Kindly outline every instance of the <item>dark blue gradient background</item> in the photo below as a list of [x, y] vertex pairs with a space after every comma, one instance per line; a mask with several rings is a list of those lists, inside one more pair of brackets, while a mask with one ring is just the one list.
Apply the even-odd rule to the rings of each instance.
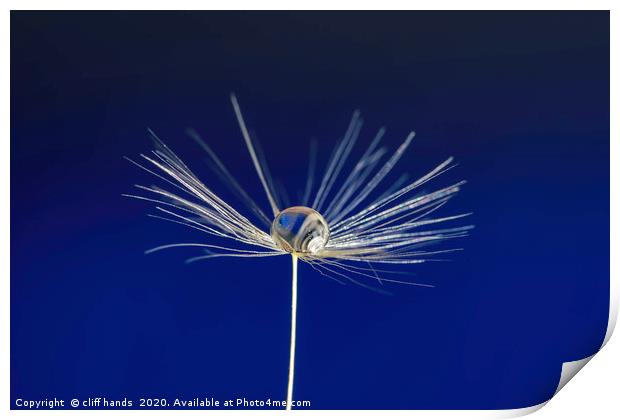
[[363, 110], [365, 143], [383, 123], [389, 128], [386, 143], [395, 148], [413, 128], [418, 137], [395, 171], [418, 177], [452, 154], [461, 165], [432, 184], [436, 188], [467, 178], [466, 188], [441, 211], [444, 215], [473, 210], [474, 234], [451, 244], [466, 248], [448, 261], [412, 266], [417, 281], [433, 283], [437, 288], [389, 287], [394, 296], [384, 296], [352, 285], [342, 286], [304, 266], [300, 267], [296, 399], [310, 400], [315, 409], [474, 409], [515, 408], [537, 404], [551, 397], [559, 379], [562, 362], [589, 356], [601, 345], [607, 324], [609, 293], [609, 20], [608, 12], [496, 12], [300, 13], [12, 12], [11, 25], [11, 399], [69, 398], [134, 398], [144, 397], [285, 399], [288, 363], [290, 292], [290, 258], [251, 260], [218, 259], [185, 266], [184, 259], [199, 254], [198, 249], [177, 249], [146, 256], [142, 251], [163, 243], [208, 240], [198, 232], [147, 217], [152, 205], [121, 197], [137, 183], [150, 185], [155, 179], [123, 159], [151, 149], [145, 128], [152, 127], [215, 191], [231, 197], [205, 165], [203, 152], [183, 134], [186, 127], [197, 128], [259, 203], [267, 205], [236, 124], [227, 94], [236, 91], [250, 126], [256, 130], [275, 176], [283, 179], [291, 194], [303, 186], [309, 139], [318, 138], [321, 163], [344, 130], [354, 108]]

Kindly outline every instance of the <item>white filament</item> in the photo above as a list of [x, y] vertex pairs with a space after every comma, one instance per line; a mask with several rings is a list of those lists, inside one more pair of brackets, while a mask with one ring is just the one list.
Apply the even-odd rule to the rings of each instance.
[[293, 387], [294, 381], [295, 359], [296, 328], [297, 298], [297, 265], [298, 259], [295, 254], [292, 254], [292, 293], [291, 316], [291, 333], [290, 350], [289, 371], [287, 395], [287, 399], [286, 410], [288, 411], [292, 410]]
[[268, 184], [257, 156], [251, 139], [243, 118], [236, 96], [231, 93], [231, 101], [239, 124], [247, 147], [250, 154], [256, 170], [262, 184], [266, 193], [273, 212], [274, 216], [278, 215], [279, 210], [274, 198], [272, 189], [270, 188]]

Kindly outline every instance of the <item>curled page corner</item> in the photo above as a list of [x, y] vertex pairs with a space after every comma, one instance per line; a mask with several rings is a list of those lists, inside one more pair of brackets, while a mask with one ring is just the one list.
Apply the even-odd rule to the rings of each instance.
[[525, 416], [533, 413], [539, 410], [547, 404], [549, 400], [533, 406], [515, 409], [511, 409], [498, 411], [495, 417], [499, 419], [506, 418], [516, 418]]
[[[539, 404], [523, 408], [506, 410], [498, 412], [496, 418], [515, 418], [525, 416], [533, 413], [544, 407], [585, 365], [596, 355], [597, 351], [592, 355], [582, 359], [563, 363], [559, 382], [553, 395], [550, 399]], [[605, 341], [601, 347], [604, 347]]]
[[608, 322], [605, 336], [599, 349], [591, 355], [582, 359], [566, 362], [562, 364], [561, 376], [557, 387], [554, 393], [554, 396], [591, 360], [609, 341], [615, 329], [618, 312], [618, 281], [612, 279], [610, 282], [610, 301]]
[[585, 358], [573, 361], [563, 363], [561, 373], [560, 379], [557, 387], [554, 393], [554, 396], [584, 367], [594, 356], [596, 353], [592, 355]]
[[[619, 280], [610, 279], [610, 301], [608, 322], [605, 336], [599, 349], [591, 355], [582, 359], [562, 363], [561, 375], [555, 391], [551, 398], [555, 397], [564, 386], [593, 358], [609, 341], [615, 329], [618, 315], [618, 305], [619, 301], [618, 296], [618, 286]], [[551, 399], [533, 406], [516, 409], [500, 410], [495, 412], [494, 418], [515, 418], [525, 416], [539, 410], [545, 406]]]

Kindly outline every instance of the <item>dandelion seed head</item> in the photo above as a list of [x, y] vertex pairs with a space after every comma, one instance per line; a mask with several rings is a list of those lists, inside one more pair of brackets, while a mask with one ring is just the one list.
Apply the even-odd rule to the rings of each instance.
[[328, 225], [323, 216], [318, 212], [311, 208], [303, 206], [295, 206], [282, 210], [275, 218], [271, 226], [271, 235], [275, 243], [284, 251], [301, 255], [314, 255], [319, 253], [325, 246], [329, 239], [329, 230]]
[[265, 156], [246, 125], [236, 96], [231, 93], [231, 102], [247, 149], [270, 206], [273, 218], [269, 217], [243, 188], [207, 143], [193, 129], [187, 132], [206, 152], [210, 166], [238, 198], [242, 200], [260, 223], [256, 223], [225, 201], [213, 190], [202, 182], [179, 157], [149, 130], [156, 146], [151, 155], [141, 155], [148, 165], [130, 161], [172, 187], [170, 191], [158, 186], [135, 186], [149, 195], [125, 194], [130, 197], [155, 203], [160, 214], [154, 217], [185, 226], [200, 232], [207, 238], [206, 243], [176, 243], [156, 246], [145, 253], [179, 247], [200, 247], [204, 254], [186, 260], [190, 262], [220, 257], [259, 258], [290, 254], [292, 258], [291, 338], [286, 409], [290, 410], [292, 405], [295, 359], [298, 260], [302, 261], [321, 274], [343, 284], [345, 280], [377, 292], [385, 292], [355, 279], [371, 279], [383, 286], [385, 282], [425, 287], [435, 287], [428, 284], [387, 278], [382, 275], [399, 272], [373, 267], [388, 264], [416, 264], [437, 259], [427, 257], [455, 251], [459, 249], [427, 250], [418, 248], [465, 236], [473, 226], [434, 227], [466, 217], [469, 213], [440, 217], [432, 215], [445, 205], [460, 189], [464, 181], [437, 190], [421, 193], [420, 188], [453, 166], [449, 158], [421, 177], [403, 186], [408, 175], [404, 174], [392, 185], [377, 191], [414, 139], [415, 133], [411, 131], [397, 149], [381, 164], [387, 149], [379, 145], [386, 129], [381, 128], [354, 166], [348, 169], [347, 161], [360, 134], [362, 123], [359, 111], [355, 111], [344, 135], [335, 145], [313, 200], [316, 157], [316, 143], [311, 145], [305, 190], [296, 206], [290, 207], [289, 197], [279, 180], [272, 178]]
[[149, 252], [178, 247], [201, 247], [204, 254], [189, 259], [188, 262], [221, 257], [258, 258], [290, 254], [325, 276], [340, 282], [350, 282], [373, 289], [355, 279], [360, 278], [378, 281], [380, 285], [389, 282], [423, 286], [430, 285], [386, 278], [383, 273], [396, 273], [372, 266], [419, 264], [428, 261], [437, 261], [436, 255], [453, 252], [460, 248], [427, 249], [445, 241], [465, 237], [474, 226], [445, 226], [470, 215], [466, 213], [443, 216], [434, 215], [464, 186], [464, 180], [436, 189], [421, 191], [435, 179], [455, 166], [451, 156], [423, 175], [409, 180], [405, 173], [389, 186], [385, 181], [414, 140], [415, 132], [410, 132], [395, 150], [390, 152], [381, 142], [387, 131], [381, 127], [356, 162], [349, 164], [363, 124], [359, 110], [355, 111], [344, 134], [335, 144], [321, 179], [316, 177], [316, 143], [311, 144], [305, 190], [299, 192], [299, 202], [288, 204], [289, 197], [279, 180], [272, 178], [265, 155], [248, 128], [235, 95], [231, 95], [231, 102], [248, 152], [256, 171], [255, 183], [262, 186], [271, 211], [266, 211], [244, 189], [207, 143], [193, 129], [187, 132], [205, 151], [208, 165], [254, 216], [254, 220], [242, 209], [235, 208], [197, 177], [183, 161], [149, 129], [156, 146], [150, 155], [143, 154], [144, 163], [132, 162], [164, 182], [168, 188], [137, 186], [145, 195], [127, 194], [127, 196], [155, 203], [160, 214], [154, 217], [185, 226], [202, 233], [206, 241], [163, 245], [153, 248]]

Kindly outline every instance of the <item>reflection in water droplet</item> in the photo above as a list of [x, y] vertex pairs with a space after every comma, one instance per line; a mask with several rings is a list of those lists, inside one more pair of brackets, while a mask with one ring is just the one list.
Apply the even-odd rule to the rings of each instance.
[[277, 245], [281, 247], [285, 251], [298, 254], [315, 254], [321, 250], [326, 244], [329, 238], [329, 229], [327, 223], [320, 213], [310, 208], [302, 206], [296, 206], [282, 210], [276, 217], [271, 226], [271, 235]]

